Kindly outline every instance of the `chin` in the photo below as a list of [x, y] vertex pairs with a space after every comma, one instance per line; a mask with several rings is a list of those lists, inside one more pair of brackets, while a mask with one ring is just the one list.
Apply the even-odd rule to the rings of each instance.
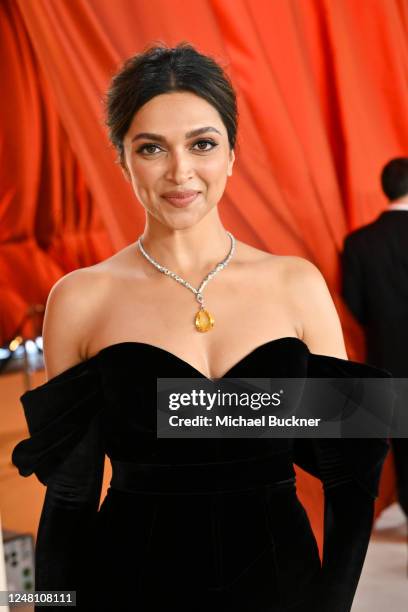
[[168, 220], [164, 221], [160, 221], [169, 228], [176, 230], [186, 230], [197, 225], [201, 219], [196, 219], [194, 220], [186, 220], [182, 221], [182, 220], [172, 222]]
[[186, 210], [181, 213], [173, 215], [166, 215], [166, 218], [160, 217], [156, 217], [161, 223], [170, 228], [177, 230], [184, 230], [193, 227], [199, 223], [208, 214], [209, 210], [203, 214], [201, 210], [199, 215], [197, 211], [188, 211]]

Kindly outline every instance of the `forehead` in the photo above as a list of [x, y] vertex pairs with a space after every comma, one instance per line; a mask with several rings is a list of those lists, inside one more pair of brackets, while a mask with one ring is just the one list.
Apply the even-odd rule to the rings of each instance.
[[202, 98], [190, 92], [176, 92], [157, 95], [146, 103], [134, 114], [127, 136], [131, 138], [138, 131], [158, 133], [169, 138], [185, 134], [190, 130], [204, 126], [214, 126], [222, 133], [226, 135], [226, 129], [218, 112], [212, 105]]

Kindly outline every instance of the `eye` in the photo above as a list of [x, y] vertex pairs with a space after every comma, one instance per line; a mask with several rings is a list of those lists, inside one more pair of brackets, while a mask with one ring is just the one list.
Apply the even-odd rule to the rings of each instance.
[[151, 155], [157, 152], [155, 149], [161, 150], [159, 146], [153, 143], [146, 143], [139, 147], [137, 150], [138, 153], [146, 154]]
[[211, 139], [202, 139], [194, 143], [193, 148], [196, 146], [198, 151], [203, 152], [209, 151], [218, 146], [218, 143], [217, 143]]

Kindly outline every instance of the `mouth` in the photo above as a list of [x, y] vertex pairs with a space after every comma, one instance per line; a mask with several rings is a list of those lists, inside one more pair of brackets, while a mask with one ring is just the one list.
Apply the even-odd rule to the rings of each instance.
[[182, 208], [187, 206], [195, 200], [200, 193], [199, 191], [191, 190], [187, 190], [183, 191], [175, 191], [167, 192], [161, 196], [169, 202], [169, 203], [178, 208]]

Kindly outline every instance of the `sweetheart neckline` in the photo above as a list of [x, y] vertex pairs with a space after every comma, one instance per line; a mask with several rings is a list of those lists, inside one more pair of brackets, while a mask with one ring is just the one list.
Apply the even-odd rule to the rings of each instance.
[[[164, 348], [156, 345], [140, 341], [133, 341], [129, 340], [110, 344], [102, 348], [95, 354], [67, 368], [36, 387], [27, 390], [20, 396], [20, 400], [26, 396], [46, 388], [54, 382], [58, 383], [71, 373], [84, 367], [90, 362], [94, 362], [99, 358], [101, 354], [114, 349], [125, 345], [144, 346], [162, 352], [175, 359], [191, 370], [196, 372], [200, 377], [210, 381], [217, 380], [209, 378], [188, 362]], [[371, 365], [333, 356], [311, 352], [307, 344], [301, 339], [296, 336], [284, 336], [267, 341], [255, 347], [240, 359], [218, 379], [224, 378], [256, 352], [268, 346], [277, 344], [281, 342], [291, 341], [300, 344], [310, 357], [323, 358], [334, 363], [338, 362], [363, 366], [373, 371], [377, 370], [382, 372], [386, 371]], [[392, 376], [388, 371], [387, 375]]]
[[196, 372], [201, 377], [207, 380], [212, 381], [219, 379], [223, 379], [248, 358], [258, 351], [272, 344], [284, 341], [293, 341], [298, 342], [309, 352], [310, 352], [306, 343], [301, 339], [295, 336], [285, 336], [266, 341], [248, 352], [231, 367], [221, 376], [212, 378], [208, 377], [194, 366], [182, 358], [168, 350], [160, 346], [140, 341], [123, 341], [111, 344], [104, 347], [86, 360], [78, 363], [84, 363], [92, 359], [97, 358], [103, 353], [109, 350], [125, 345], [134, 345], [145, 346], [155, 350], [158, 350], [177, 360], [190, 369]]
[[[25, 392], [30, 393], [35, 390], [54, 382], [58, 382], [66, 375], [99, 359], [102, 354], [126, 345], [131, 346], [144, 346], [162, 352], [175, 359], [191, 370], [195, 372], [201, 377], [210, 381], [216, 380], [208, 377], [184, 359], [162, 347], [152, 344], [140, 341], [122, 341], [108, 345], [102, 348], [94, 354], [87, 358], [69, 367], [32, 389]], [[267, 341], [257, 346], [245, 355], [224, 373], [220, 378], [224, 378], [229, 374], [237, 367], [252, 355], [258, 351], [268, 346], [282, 342], [291, 341], [299, 343], [306, 351], [311, 353], [306, 343], [296, 336], [284, 336]]]

